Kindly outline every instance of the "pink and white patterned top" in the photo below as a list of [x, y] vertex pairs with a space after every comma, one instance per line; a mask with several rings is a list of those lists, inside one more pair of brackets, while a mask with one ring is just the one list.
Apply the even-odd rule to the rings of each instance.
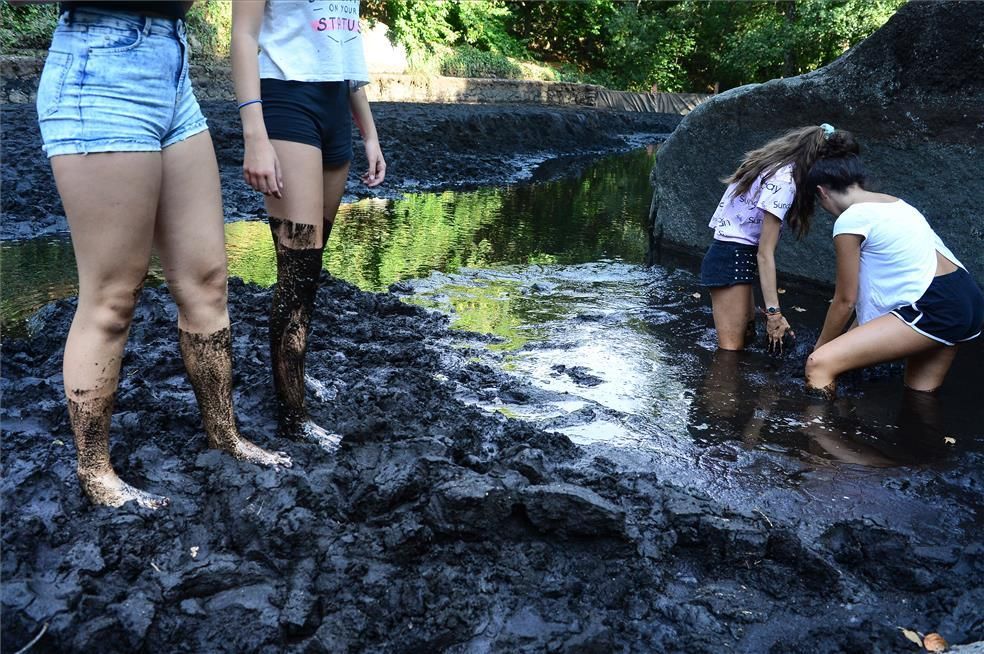
[[744, 195], [734, 195], [736, 183], [729, 185], [709, 223], [709, 227], [714, 228], [714, 239], [758, 246], [765, 211], [775, 215], [780, 221], [784, 221], [785, 217], [795, 198], [796, 186], [793, 177], [793, 164], [788, 164], [778, 170], [766, 179], [759, 177]]

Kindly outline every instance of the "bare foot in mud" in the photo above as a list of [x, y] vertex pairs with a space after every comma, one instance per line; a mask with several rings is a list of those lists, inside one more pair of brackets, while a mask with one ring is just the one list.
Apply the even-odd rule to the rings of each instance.
[[156, 510], [167, 506], [170, 502], [168, 497], [155, 495], [138, 489], [121, 480], [112, 470], [96, 474], [88, 474], [79, 470], [79, 481], [84, 492], [94, 504], [116, 508], [123, 506], [126, 502], [135, 501], [140, 507]]
[[332, 433], [324, 429], [308, 418], [292, 426], [288, 427], [281, 426], [280, 435], [292, 440], [309, 442], [317, 445], [329, 453], [336, 451], [340, 446], [343, 437], [338, 434]]
[[227, 452], [236, 459], [266, 466], [279, 467], [292, 467], [292, 462], [289, 456], [284, 452], [267, 450], [238, 435], [236, 435], [221, 442], [209, 439], [210, 447]]

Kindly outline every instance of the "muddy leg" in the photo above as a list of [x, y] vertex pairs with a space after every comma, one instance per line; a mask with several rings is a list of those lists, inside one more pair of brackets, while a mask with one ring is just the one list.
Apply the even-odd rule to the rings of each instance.
[[68, 413], [74, 434], [77, 451], [77, 472], [82, 489], [94, 504], [118, 507], [129, 501], [134, 501], [145, 508], [158, 509], [170, 503], [167, 497], [154, 495], [138, 489], [122, 481], [111, 466], [109, 448], [109, 431], [115, 396], [110, 395], [79, 400], [68, 399]]
[[263, 465], [291, 466], [290, 458], [283, 452], [269, 452], [240, 436], [236, 423], [232, 401], [232, 363], [231, 330], [227, 327], [211, 334], [195, 334], [179, 329], [179, 343], [184, 362], [198, 402], [210, 447], [228, 452], [236, 458]]
[[304, 368], [308, 334], [322, 265], [322, 252], [315, 226], [270, 217], [270, 221], [276, 252], [278, 267], [278, 281], [274, 291], [271, 309], [269, 333], [274, 382], [278, 403], [280, 433], [285, 437], [312, 441], [328, 449], [335, 449], [341, 440], [340, 436], [328, 432], [309, 419], [305, 404]]

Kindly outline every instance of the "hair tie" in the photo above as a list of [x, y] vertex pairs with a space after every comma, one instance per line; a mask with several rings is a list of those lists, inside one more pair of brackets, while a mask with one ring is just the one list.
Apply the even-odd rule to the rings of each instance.
[[829, 140], [830, 136], [835, 132], [835, 128], [831, 125], [827, 123], [824, 123], [819, 126], [823, 131], [825, 140]]

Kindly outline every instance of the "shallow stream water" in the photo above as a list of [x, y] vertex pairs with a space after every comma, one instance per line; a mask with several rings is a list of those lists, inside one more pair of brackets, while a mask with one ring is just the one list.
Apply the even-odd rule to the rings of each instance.
[[[913, 524], [932, 518], [934, 501], [907, 488], [934, 489], [965, 507], [948, 514], [953, 521], [974, 520], [976, 465], [984, 448], [978, 372], [984, 356], [980, 343], [966, 347], [938, 398], [904, 393], [898, 366], [885, 366], [844, 380], [842, 398], [832, 405], [811, 401], [802, 389], [802, 365], [826, 310], [827, 293], [790, 284], [781, 298], [800, 339], [782, 358], [769, 357], [760, 342], [743, 355], [716, 353], [709, 301], [697, 284], [698, 259], [669, 255], [653, 267], [644, 267], [648, 243], [646, 220], [651, 194], [648, 178], [654, 155], [652, 148], [593, 162], [552, 162], [551, 167], [568, 166], [574, 173], [564, 179], [468, 192], [422, 193], [399, 200], [367, 200], [343, 206], [325, 256], [326, 269], [366, 290], [395, 290], [408, 301], [450, 313], [457, 328], [494, 336], [458, 344], [468, 357], [512, 373], [518, 382], [507, 389], [461, 389], [464, 401], [564, 433], [579, 444], [691, 483], [714, 495], [776, 515], [795, 517], [807, 509], [817, 514], [871, 516]], [[74, 261], [68, 237], [4, 243], [2, 314], [8, 333], [24, 332], [33, 311], [48, 301], [76, 293]], [[236, 222], [227, 226], [230, 274], [265, 286], [275, 282], [275, 259], [266, 223]], [[148, 283], [161, 283], [159, 267], [154, 265]], [[910, 495], [911, 503], [897, 504], [899, 493]]]

